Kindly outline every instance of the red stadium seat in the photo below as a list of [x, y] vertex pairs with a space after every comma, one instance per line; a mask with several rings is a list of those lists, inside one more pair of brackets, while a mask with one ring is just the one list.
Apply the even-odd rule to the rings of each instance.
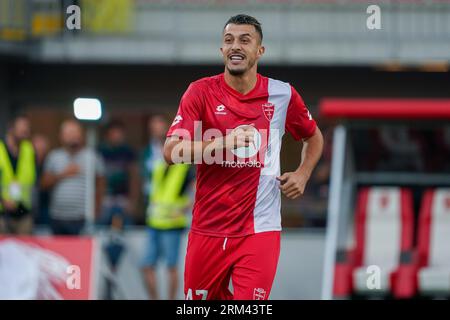
[[429, 295], [450, 295], [450, 189], [437, 189], [433, 190], [427, 190], [423, 199], [420, 215], [418, 246], [418, 256], [420, 269], [418, 275], [418, 279], [419, 289], [422, 294]]
[[[372, 188], [364, 188], [359, 191], [355, 219], [355, 246], [344, 258], [341, 253], [336, 265], [335, 272], [334, 295], [338, 297], [348, 296], [353, 293], [365, 295], [386, 295], [390, 294], [398, 298], [406, 298], [414, 295], [416, 286], [415, 282], [416, 268], [414, 264], [412, 247], [413, 243], [413, 205], [412, 194], [410, 190], [392, 187], [376, 187]], [[374, 283], [375, 289], [367, 283]], [[379, 278], [372, 282], [374, 276]], [[376, 268], [368, 268], [373, 265]]]

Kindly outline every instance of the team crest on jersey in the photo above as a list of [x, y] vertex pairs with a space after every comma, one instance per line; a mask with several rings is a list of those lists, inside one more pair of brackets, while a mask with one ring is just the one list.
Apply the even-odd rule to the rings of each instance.
[[269, 102], [269, 103], [262, 104], [262, 106], [263, 112], [266, 118], [269, 122], [272, 120], [274, 112], [274, 104]]
[[254, 288], [253, 300], [265, 300], [266, 298], [266, 291], [262, 288]]

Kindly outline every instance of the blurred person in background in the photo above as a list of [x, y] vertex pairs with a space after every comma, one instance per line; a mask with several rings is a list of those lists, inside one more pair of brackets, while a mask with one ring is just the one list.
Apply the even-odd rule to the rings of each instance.
[[[69, 120], [62, 123], [60, 135], [62, 147], [51, 152], [45, 161], [43, 176], [41, 182], [43, 188], [50, 191], [50, 212], [51, 228], [54, 235], [79, 235], [82, 231], [85, 225], [86, 195], [87, 178], [86, 171], [86, 163], [89, 156], [89, 151], [85, 146], [84, 131], [80, 123], [75, 120]], [[105, 170], [103, 161], [100, 156], [96, 155], [95, 169], [96, 177], [96, 211], [97, 217], [100, 210], [103, 195], [105, 187]]]
[[145, 190], [148, 198], [147, 215], [148, 236], [147, 249], [143, 263], [143, 272], [149, 295], [151, 299], [159, 299], [156, 280], [156, 266], [160, 257], [164, 256], [169, 276], [169, 300], [175, 300], [178, 287], [178, 269], [177, 271], [180, 244], [183, 232], [188, 225], [188, 218], [186, 213], [191, 203], [191, 189], [194, 178], [193, 167], [183, 164], [168, 166], [162, 157], [163, 145], [168, 124], [164, 118], [158, 115], [151, 118], [148, 123], [150, 141], [144, 153], [144, 176], [148, 184]]
[[24, 116], [17, 116], [8, 127], [6, 138], [4, 141], [0, 141], [0, 179], [1, 183], [0, 202], [0, 228], [3, 228], [3, 232], [20, 235], [31, 234], [33, 229], [32, 208], [32, 196], [36, 178], [36, 160], [34, 147], [29, 140], [31, 131], [29, 119]]
[[[35, 194], [34, 219], [35, 224], [43, 224], [48, 225], [50, 221], [49, 220], [49, 195], [48, 191], [41, 188], [39, 188]], [[32, 138], [32, 143], [34, 147], [36, 155], [37, 167], [37, 176], [41, 178], [43, 171], [44, 163], [50, 149], [50, 145], [48, 137], [42, 134], [35, 134]]]
[[149, 137], [147, 146], [144, 150], [141, 159], [141, 176], [143, 192], [145, 204], [147, 208], [151, 185], [151, 181], [150, 179], [154, 164], [158, 162], [163, 160], [162, 148], [164, 144], [165, 138], [166, 133], [168, 129], [168, 124], [165, 118], [161, 115], [154, 115], [148, 119], [147, 126], [147, 132]]
[[122, 220], [125, 226], [134, 222], [135, 210], [139, 197], [138, 167], [136, 161], [136, 155], [132, 148], [126, 141], [126, 134], [124, 125], [118, 121], [113, 121], [106, 126], [104, 141], [99, 148], [99, 152], [104, 159], [107, 185], [106, 197], [103, 202], [102, 214], [97, 222], [102, 225], [111, 225], [114, 217]]

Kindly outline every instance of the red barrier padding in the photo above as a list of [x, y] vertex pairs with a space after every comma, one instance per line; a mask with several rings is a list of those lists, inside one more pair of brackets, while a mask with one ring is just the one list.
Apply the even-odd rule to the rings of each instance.
[[338, 118], [389, 119], [450, 119], [450, 99], [352, 99], [330, 98], [323, 98], [319, 107], [321, 116], [329, 118]]
[[393, 296], [398, 299], [409, 299], [413, 297], [416, 293], [418, 289], [418, 280], [417, 276], [418, 268], [416, 259], [415, 259], [409, 263], [402, 264], [392, 273], [390, 278], [391, 282], [392, 292]]
[[9, 299], [49, 299], [80, 300], [95, 299], [95, 262], [97, 253], [94, 239], [90, 237], [52, 236], [24, 236], [18, 237], [0, 236], [0, 251], [3, 255], [12, 258], [4, 260], [3, 271], [7, 271], [8, 276], [17, 277], [16, 281], [9, 281], [9, 283], [22, 284], [27, 283], [26, 293], [21, 296], [18, 290], [19, 297], [10, 296]]

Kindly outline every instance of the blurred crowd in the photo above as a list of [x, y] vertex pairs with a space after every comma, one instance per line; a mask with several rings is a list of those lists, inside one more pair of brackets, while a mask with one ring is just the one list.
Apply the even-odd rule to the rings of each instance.
[[[27, 116], [21, 115], [11, 120], [5, 138], [0, 140], [0, 187], [1, 191], [0, 212], [0, 233], [15, 234], [32, 234], [40, 226], [42, 231], [49, 229], [54, 235], [77, 235], [85, 233], [89, 222], [93, 219], [96, 229], [111, 228], [119, 230], [135, 225], [150, 225], [153, 220], [150, 216], [155, 207], [151, 205], [151, 199], [158, 193], [151, 190], [156, 183], [164, 190], [164, 185], [155, 180], [159, 176], [155, 175], [163, 161], [162, 150], [168, 128], [168, 123], [164, 115], [155, 115], [149, 118], [146, 125], [146, 143], [139, 149], [129, 141], [129, 136], [125, 124], [118, 120], [112, 120], [102, 126], [99, 134], [100, 138], [94, 153], [86, 144], [86, 133], [83, 124], [71, 118], [62, 122], [59, 129], [59, 147], [53, 149], [50, 142], [56, 139], [39, 133], [32, 135], [31, 121]], [[285, 218], [287, 225], [312, 227], [324, 226], [328, 193], [328, 182], [331, 157], [331, 139], [332, 127], [323, 130], [327, 141], [325, 154], [311, 180], [304, 196], [300, 202], [287, 201]], [[194, 169], [190, 168], [185, 177], [181, 178], [188, 187], [183, 187], [181, 193], [185, 193], [192, 204], [195, 175]], [[89, 187], [88, 170], [95, 171], [95, 195]], [[95, 199], [94, 209], [95, 215], [92, 219], [86, 214], [89, 210], [88, 199]], [[298, 218], [290, 219], [290, 211], [296, 216], [303, 216], [301, 225], [297, 223]], [[169, 176], [166, 171], [163, 176]], [[191, 217], [187, 214], [187, 221]], [[182, 224], [189, 224], [183, 220]]]
[[[182, 234], [189, 224], [188, 213], [192, 203], [195, 174], [193, 167], [186, 164], [167, 165], [163, 158], [163, 146], [168, 128], [168, 123], [162, 115], [155, 115], [149, 119], [147, 126], [148, 134], [147, 144], [137, 153], [128, 142], [125, 126], [119, 121], [111, 121], [104, 127], [98, 148], [86, 146], [86, 135], [82, 124], [72, 118], [61, 123], [59, 133], [60, 147], [50, 150], [49, 138], [39, 134], [32, 136], [30, 119], [25, 116], [19, 116], [12, 120], [8, 127], [5, 139], [0, 140], [0, 234], [15, 235], [32, 235], [36, 225], [47, 226], [54, 235], [76, 235], [89, 234], [92, 227], [99, 229], [105, 228], [110, 237], [103, 247], [113, 273], [126, 246], [121, 238], [122, 230], [131, 225], [143, 224], [147, 226], [147, 240], [140, 265], [150, 298], [159, 299], [156, 287], [156, 266], [161, 257], [165, 260], [169, 276], [169, 299], [175, 299], [178, 287], [177, 265]], [[112, 299], [113, 283], [107, 280], [105, 299]]]
[[[86, 214], [89, 207], [87, 203], [89, 198], [95, 199], [95, 215], [93, 219], [96, 226], [114, 226], [120, 228], [136, 224], [147, 224], [152, 185], [152, 172], [163, 160], [162, 149], [168, 127], [166, 119], [161, 115], [152, 116], [148, 122], [148, 144], [137, 151], [128, 143], [125, 125], [119, 121], [111, 121], [103, 127], [100, 141], [95, 151], [86, 146], [86, 134], [83, 125], [75, 119], [68, 119], [61, 124], [59, 131], [60, 147], [50, 150], [49, 138], [41, 134], [32, 135], [31, 120], [22, 114], [13, 119], [8, 126], [5, 138], [0, 140], [0, 233], [21, 235], [32, 234], [35, 225], [44, 225], [50, 227], [51, 232], [56, 235], [81, 235], [89, 218]], [[95, 172], [95, 195], [90, 195], [88, 170]]]

